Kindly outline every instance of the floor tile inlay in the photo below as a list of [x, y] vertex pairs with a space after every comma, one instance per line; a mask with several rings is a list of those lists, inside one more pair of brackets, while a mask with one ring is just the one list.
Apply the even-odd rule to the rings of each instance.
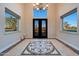
[[22, 55], [60, 55], [60, 54], [50, 41], [42, 40], [35, 40], [37, 41], [33, 41], [29, 43], [23, 52]]

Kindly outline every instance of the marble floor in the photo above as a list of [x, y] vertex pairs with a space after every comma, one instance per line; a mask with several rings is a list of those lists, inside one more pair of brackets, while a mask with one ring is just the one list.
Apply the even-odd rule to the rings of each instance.
[[[41, 39], [43, 40], [47, 40], [52, 42], [55, 47], [60, 53], [62, 56], [78, 56], [78, 54], [77, 54], [68, 47], [63, 44], [57, 40], [55, 39]], [[25, 40], [18, 44], [9, 51], [3, 55], [6, 56], [21, 56], [22, 53], [25, 48], [28, 44], [30, 42], [36, 40], [42, 40], [40, 39], [25, 39]], [[23, 56], [23, 55], [22, 54], [22, 56]], [[25, 56], [25, 55], [24, 54], [24, 56]]]

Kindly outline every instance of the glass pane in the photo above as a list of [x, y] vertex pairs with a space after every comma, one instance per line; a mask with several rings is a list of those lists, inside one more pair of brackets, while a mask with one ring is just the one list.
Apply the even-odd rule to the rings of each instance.
[[35, 28], [34, 27], [35, 36], [38, 36], [39, 34], [39, 24], [38, 20], [35, 20], [34, 24]]
[[42, 22], [42, 36], [46, 36], [46, 21], [44, 19]]
[[47, 18], [47, 10], [40, 10], [40, 18]]
[[63, 27], [64, 31], [73, 32], [77, 32], [77, 12], [75, 12], [63, 18]]
[[7, 12], [5, 12], [6, 24], [5, 31], [7, 32], [12, 31], [16, 31], [17, 27], [16, 29], [17, 20], [16, 17], [11, 14]]
[[34, 9], [33, 12], [33, 18], [47, 18], [47, 10], [45, 9], [44, 11], [43, 9], [41, 10]]

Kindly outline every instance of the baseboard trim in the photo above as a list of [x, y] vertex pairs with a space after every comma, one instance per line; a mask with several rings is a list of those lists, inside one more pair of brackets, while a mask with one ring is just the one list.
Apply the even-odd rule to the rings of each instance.
[[47, 38], [50, 39], [57, 39], [55, 38]]
[[22, 39], [10, 47], [0, 53], [0, 56], [2, 56], [13, 48], [20, 43], [25, 40], [25, 39], [26, 38]]
[[24, 38], [27, 39], [57, 39], [55, 38]]
[[54, 38], [63, 44], [68, 47], [72, 50], [79, 55], [79, 50], [78, 50], [64, 42], [56, 38]]

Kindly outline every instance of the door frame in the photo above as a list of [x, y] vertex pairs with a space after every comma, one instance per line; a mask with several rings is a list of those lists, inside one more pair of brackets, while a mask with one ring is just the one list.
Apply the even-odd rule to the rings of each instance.
[[[48, 19], [46, 18], [37, 18], [33, 19], [33, 38], [39, 38], [37, 39], [44, 38], [48, 38], [48, 28], [47, 23], [48, 25]], [[45, 20], [46, 22], [46, 37], [34, 37], [34, 33], [35, 35], [34, 30], [34, 21], [37, 20]], [[39, 23], [40, 23], [40, 22], [39, 21]]]

